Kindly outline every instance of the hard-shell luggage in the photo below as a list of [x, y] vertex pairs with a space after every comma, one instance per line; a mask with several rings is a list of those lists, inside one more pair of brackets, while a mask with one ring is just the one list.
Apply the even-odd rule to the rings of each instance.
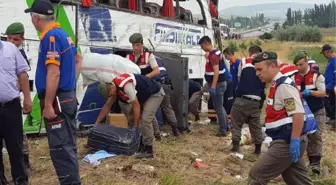
[[131, 129], [120, 128], [107, 124], [93, 125], [95, 126], [90, 130], [88, 137], [88, 147], [94, 150], [104, 150], [110, 153], [114, 153], [118, 155], [133, 155], [138, 149], [140, 141], [140, 136], [138, 127]]

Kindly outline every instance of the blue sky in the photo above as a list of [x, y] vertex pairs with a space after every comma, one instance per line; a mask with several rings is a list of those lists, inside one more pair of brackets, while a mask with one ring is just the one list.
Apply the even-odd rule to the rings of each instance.
[[249, 5], [258, 4], [270, 3], [287, 2], [293, 2], [309, 4], [313, 4], [328, 3], [332, 1], [330, 0], [219, 0], [219, 9], [223, 9], [235, 6]]

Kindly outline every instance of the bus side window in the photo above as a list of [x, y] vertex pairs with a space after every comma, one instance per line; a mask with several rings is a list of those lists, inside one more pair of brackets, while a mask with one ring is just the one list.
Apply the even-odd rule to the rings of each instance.
[[147, 2], [143, 4], [143, 9], [144, 13], [148, 14], [152, 16], [160, 16], [160, 12], [161, 6], [159, 4], [150, 2]]

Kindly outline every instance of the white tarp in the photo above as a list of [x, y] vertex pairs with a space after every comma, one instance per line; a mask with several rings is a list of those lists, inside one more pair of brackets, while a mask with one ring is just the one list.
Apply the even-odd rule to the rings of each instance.
[[83, 53], [83, 64], [81, 72], [83, 79], [83, 85], [84, 87], [90, 84], [97, 82], [111, 82], [114, 77], [123, 73], [141, 74], [140, 68], [136, 64], [124, 57], [114, 54], [109, 54], [87, 53]]

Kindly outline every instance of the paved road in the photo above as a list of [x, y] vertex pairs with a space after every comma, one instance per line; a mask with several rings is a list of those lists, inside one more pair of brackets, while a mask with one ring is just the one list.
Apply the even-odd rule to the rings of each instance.
[[251, 31], [253, 32], [244, 33], [242, 34], [242, 38], [255, 37], [257, 37], [265, 33], [261, 31]]

